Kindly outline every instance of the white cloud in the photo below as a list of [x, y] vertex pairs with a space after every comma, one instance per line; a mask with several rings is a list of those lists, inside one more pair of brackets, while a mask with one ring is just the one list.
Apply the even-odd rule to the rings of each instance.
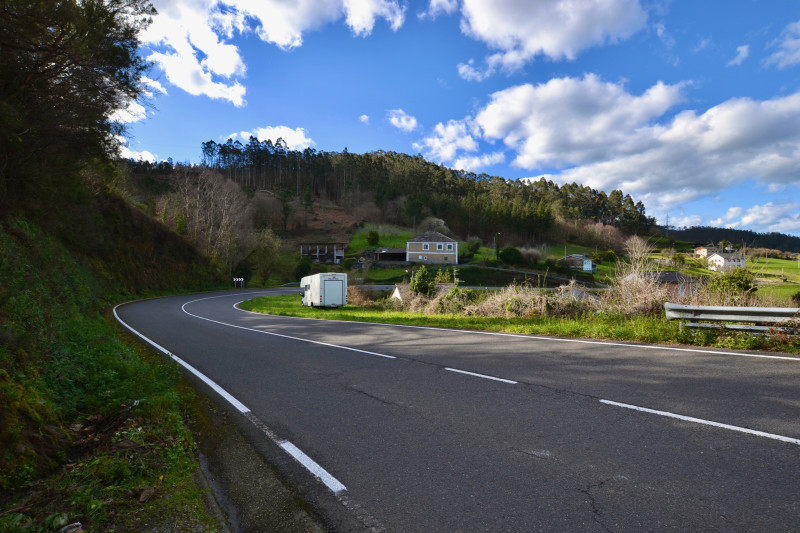
[[483, 71], [479, 70], [474, 67], [475, 62], [474, 59], [470, 59], [467, 63], [459, 63], [457, 67], [459, 75], [462, 79], [469, 81], [481, 81], [493, 75], [496, 70], [492, 67], [486, 67]]
[[743, 211], [741, 207], [735, 206], [729, 208], [725, 214], [721, 217], [717, 219], [710, 221], [708, 225], [716, 227], [722, 226], [726, 226], [731, 227], [731, 224], [737, 224], [734, 220], [740, 217]]
[[108, 119], [112, 122], [116, 122], [121, 124], [125, 124], [138, 122], [146, 118], [146, 111], [144, 106], [140, 103], [136, 101], [130, 101], [125, 108], [119, 109], [113, 113]]
[[417, 16], [420, 18], [435, 18], [440, 14], [444, 13], [449, 15], [455, 12], [458, 8], [459, 0], [430, 0], [428, 9]]
[[360, 122], [364, 123], [365, 124], [369, 124], [369, 120], [370, 118], [368, 115], [364, 114], [359, 117]]
[[377, 0], [343, 0], [344, 8], [346, 15], [346, 22], [357, 35], [366, 35], [370, 34], [374, 26], [376, 17], [380, 17], [386, 19], [389, 23], [392, 29], [396, 31], [401, 27], [404, 21], [404, 12], [405, 8], [400, 6], [397, 1]]
[[396, 109], [394, 110], [390, 110], [387, 114], [390, 122], [393, 126], [406, 132], [410, 132], [416, 129], [418, 125], [417, 119], [401, 109]]
[[737, 53], [736, 57], [729, 62], [727, 66], [734, 66], [741, 65], [745, 59], [749, 56], [750, 51], [749, 49], [749, 45], [743, 45], [737, 47]]
[[141, 79], [142, 82], [148, 89], [146, 96], [151, 96], [153, 92], [149, 89], [155, 90], [154, 91], [164, 95], [168, 95], [166, 88], [158, 81], [145, 76], [144, 75]]
[[245, 105], [245, 88], [241, 81], [246, 76], [246, 67], [238, 48], [229, 42], [236, 33], [242, 34], [254, 32], [264, 41], [288, 49], [301, 46], [303, 33], [344, 18], [346, 23], [357, 36], [370, 35], [377, 18], [386, 19], [394, 31], [403, 24], [405, 9], [397, 0], [295, 0], [290, 2], [280, 0], [153, 0], [158, 13], [142, 36], [143, 43], [151, 48], [152, 52], [146, 59], [154, 62], [164, 71], [169, 82], [193, 95], [205, 95], [211, 98], [226, 100], [238, 107]]
[[505, 156], [503, 152], [492, 152], [494, 153], [472, 156], [464, 156], [459, 158], [454, 161], [453, 166], [454, 168], [464, 170], [477, 172], [495, 164], [503, 163], [505, 160]]
[[145, 161], [153, 163], [157, 160], [151, 152], [145, 150], [140, 152], [134, 151], [129, 148], [127, 139], [121, 136], [115, 136], [118, 143], [118, 153], [120, 158], [125, 159], [132, 159], [138, 161]]
[[[620, 189], [643, 201], [651, 212], [663, 212], [751, 179], [772, 190], [795, 185], [800, 174], [800, 92], [788, 96], [761, 101], [745, 98], [731, 99], [705, 110], [683, 110], [672, 116], [679, 104], [685, 104], [688, 82], [669, 85], [659, 82], [640, 94], [631, 94], [622, 83], [605, 82], [593, 74], [580, 78], [558, 78], [539, 85], [518, 85], [492, 94], [488, 103], [479, 108], [475, 116], [438, 125], [417, 147], [426, 149], [428, 157], [450, 161], [478, 161], [481, 142], [502, 142], [513, 165], [525, 169], [549, 174], [549, 179], [562, 183], [578, 182], [605, 191]], [[718, 223], [748, 225], [748, 218], [730, 210]]]
[[788, 233], [796, 232], [800, 231], [800, 204], [792, 201], [784, 202], [770, 202], [766, 204], [753, 206], [747, 210], [741, 220], [741, 224], [746, 227], [755, 227], [764, 228], [769, 231]]
[[771, 44], [779, 49], [771, 55], [765, 60], [765, 64], [770, 65], [775, 65], [779, 68], [784, 68], [800, 64], [800, 20], [788, 25], [784, 30], [780, 38]]
[[279, 126], [270, 126], [258, 128], [251, 132], [244, 131], [237, 134], [230, 135], [232, 139], [237, 136], [246, 141], [252, 136], [263, 142], [269, 140], [276, 143], [279, 138], [284, 140], [289, 149], [294, 150], [303, 150], [316, 144], [308, 135], [305, 129], [301, 127], [293, 129], [283, 125]]
[[487, 72], [502, 68], [508, 70], [518, 69], [537, 56], [541, 55], [553, 60], [574, 60], [581, 51], [591, 47], [616, 42], [630, 36], [645, 27], [646, 14], [637, 0], [585, 0], [581, 2], [554, 0], [524, 1], [514, 0], [463, 0], [461, 10], [462, 15], [461, 28], [463, 33], [486, 44], [498, 52], [487, 58]]
[[439, 163], [454, 162], [460, 150], [474, 152], [478, 150], [478, 144], [468, 130], [469, 118], [462, 121], [451, 120], [446, 124], [439, 123], [435, 126], [433, 134], [423, 139], [421, 143], [414, 143], [415, 150], [425, 150], [427, 158]]
[[583, 78], [557, 78], [536, 86], [529, 84], [515, 86], [493, 94], [490, 103], [480, 110], [475, 119], [486, 139], [501, 140], [518, 154], [513, 163], [520, 168], [534, 169], [592, 163], [606, 160], [612, 154], [638, 153], [655, 141], [646, 135], [635, 135], [636, 131], [662, 116], [668, 110], [682, 101], [682, 84], [668, 85], [659, 82], [640, 96], [629, 95], [623, 85], [603, 81], [594, 75], [587, 75]]

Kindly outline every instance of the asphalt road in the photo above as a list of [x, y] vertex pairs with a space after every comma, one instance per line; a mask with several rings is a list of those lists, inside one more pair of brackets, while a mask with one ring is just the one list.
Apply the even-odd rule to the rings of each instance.
[[271, 291], [235, 291], [143, 301], [121, 306], [115, 311], [123, 322], [192, 368], [194, 379], [212, 395], [221, 395], [253, 444], [313, 507], [332, 531], [449, 532], [626, 531], [800, 531], [800, 358], [783, 355], [689, 349], [266, 316], [238, 310], [236, 303]]

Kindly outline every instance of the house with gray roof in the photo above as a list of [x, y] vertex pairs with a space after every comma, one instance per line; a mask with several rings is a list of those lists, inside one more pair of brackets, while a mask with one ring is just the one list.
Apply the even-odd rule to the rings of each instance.
[[414, 262], [436, 264], [458, 264], [458, 241], [438, 232], [431, 231], [415, 237], [407, 242], [406, 249], [406, 260], [409, 262]]

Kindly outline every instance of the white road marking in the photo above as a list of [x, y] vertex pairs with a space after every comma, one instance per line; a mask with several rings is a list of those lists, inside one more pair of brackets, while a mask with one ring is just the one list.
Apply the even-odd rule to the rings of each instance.
[[497, 381], [509, 384], [518, 384], [518, 382], [502, 378], [481, 374], [453, 368], [446, 367], [445, 370], [457, 373], [464, 374], [472, 376], [490, 380]]
[[346, 487], [293, 444], [288, 441], [282, 441], [279, 445], [309, 471], [313, 474], [335, 494], [338, 494], [345, 491]]
[[800, 445], [800, 439], [760, 431], [732, 425], [677, 414], [648, 408], [601, 399], [600, 402], [606, 404], [638, 411], [700, 424], [721, 428], [748, 434]]
[[165, 354], [205, 383], [221, 396], [234, 406], [240, 413], [247, 413], [251, 410], [224, 389], [191, 365], [152, 340], [142, 334], [123, 321], [117, 312], [118, 305], [113, 308], [113, 313], [117, 320], [125, 327], [134, 334], [148, 343], [159, 351]]
[[235, 328], [288, 339], [310, 343], [370, 355], [390, 359], [396, 359], [395, 356], [339, 345], [297, 337], [246, 327], [224, 322], [211, 319], [194, 314], [186, 310], [186, 305], [199, 301], [211, 298], [203, 298], [184, 303], [181, 309], [186, 314], [193, 317], [210, 322]]
[[125, 327], [134, 334], [148, 343], [159, 351], [167, 355], [213, 389], [230, 403], [269, 438], [283, 449], [313, 475], [329, 488], [334, 494], [339, 495], [346, 491], [346, 487], [303, 452], [289, 441], [279, 439], [276, 434], [252, 414], [251, 410], [245, 406], [232, 395], [194, 367], [154, 341], [145, 336], [123, 321], [116, 310], [122, 303], [113, 308], [114, 317]]
[[[657, 345], [623, 343], [610, 341], [550, 337], [527, 334], [521, 334], [436, 327], [361, 321], [348, 321], [341, 322], [370, 325], [402, 328], [441, 331], [456, 333], [507, 337], [558, 342], [622, 347], [690, 353], [697, 353], [713, 355], [725, 355], [754, 358], [770, 359], [791, 361], [800, 363], [800, 357], [793, 357], [785, 356], [724, 351]], [[315, 320], [332, 322], [333, 320], [302, 317], [294, 317], [282, 315], [272, 315], [243, 310], [237, 307], [240, 302], [233, 306], [243, 312], [248, 313], [300, 320]]]

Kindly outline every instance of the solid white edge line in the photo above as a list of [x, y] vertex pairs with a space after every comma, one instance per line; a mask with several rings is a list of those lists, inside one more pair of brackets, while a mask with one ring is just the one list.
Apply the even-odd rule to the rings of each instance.
[[490, 380], [497, 381], [509, 384], [518, 384], [518, 382], [502, 378], [481, 374], [453, 368], [446, 367], [445, 370], [453, 372], [472, 376]]
[[331, 490], [335, 494], [339, 494], [347, 490], [345, 486], [289, 441], [279, 441], [274, 433], [256, 418], [252, 414], [250, 409], [245, 406], [229, 393], [191, 365], [141, 333], [122, 320], [117, 312], [117, 308], [125, 304], [119, 304], [113, 308], [113, 313], [118, 322], [134, 334], [174, 360], [201, 380], [223, 397], [260, 429], [270, 438]]
[[[800, 362], [800, 357], [793, 357], [773, 355], [707, 350], [696, 348], [687, 348], [670, 346], [622, 343], [610, 341], [549, 337], [536, 335], [459, 329], [428, 326], [420, 326], [403, 324], [342, 320], [341, 322], [370, 325], [441, 331], [470, 334], [498, 336], [560, 342], [636, 348], [715, 355], [728, 355], [755, 358], [773, 359]], [[301, 320], [335, 321], [330, 319], [326, 319], [302, 317], [295, 317], [284, 315], [275, 315], [244, 310], [238, 307], [241, 302], [237, 302], [234, 306], [240, 312]]]
[[800, 445], [800, 439], [779, 435], [727, 424], [677, 414], [648, 408], [601, 399], [600, 402], [605, 404], [634, 410], [700, 424], [716, 427], [780, 441]]
[[278, 443], [283, 449], [323, 483], [335, 494], [346, 491], [346, 487], [334, 477], [293, 444], [288, 441], [283, 441]]
[[113, 313], [118, 322], [134, 334], [148, 343], [175, 361], [198, 378], [205, 383], [235, 407], [240, 413], [247, 413], [251, 410], [224, 389], [191, 365], [166, 349], [142, 334], [123, 321], [117, 312], [117, 308], [124, 304], [119, 304], [113, 308]]

